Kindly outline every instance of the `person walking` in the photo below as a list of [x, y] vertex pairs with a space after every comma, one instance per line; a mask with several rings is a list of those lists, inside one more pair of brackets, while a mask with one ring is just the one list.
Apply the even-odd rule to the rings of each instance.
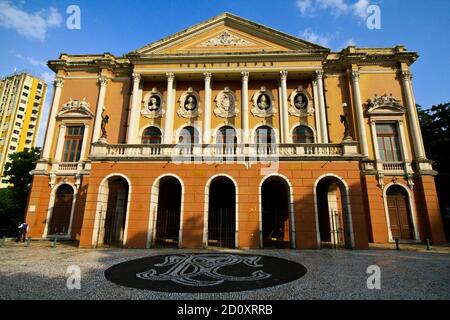
[[18, 230], [18, 237], [16, 242], [19, 242], [21, 239], [24, 243], [25, 242], [26, 236], [27, 233], [29, 228], [27, 223], [24, 221], [19, 225]]

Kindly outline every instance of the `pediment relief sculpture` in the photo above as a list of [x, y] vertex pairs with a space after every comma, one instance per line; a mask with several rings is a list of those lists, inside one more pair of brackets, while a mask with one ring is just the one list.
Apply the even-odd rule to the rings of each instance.
[[314, 114], [314, 109], [311, 96], [302, 86], [298, 86], [298, 88], [291, 93], [290, 98], [290, 106], [288, 110], [289, 113], [294, 116], [301, 117], [309, 116]]
[[165, 112], [163, 108], [164, 108], [164, 102], [163, 95], [155, 88], [154, 87], [151, 91], [146, 94], [143, 100], [143, 105], [141, 110], [141, 114], [143, 117], [152, 118], [150, 119], [160, 118]]
[[224, 47], [231, 46], [253, 46], [254, 44], [244, 39], [240, 38], [237, 36], [233, 35], [227, 30], [226, 30], [219, 35], [199, 44], [198, 47], [209, 47], [226, 46]]
[[90, 111], [90, 107], [89, 104], [86, 100], [86, 98], [83, 98], [83, 100], [73, 100], [71, 97], [68, 102], [63, 105], [61, 110], [60, 111], [57, 115], [58, 118], [80, 118], [78, 117], [87, 118], [92, 118], [94, 114]]
[[404, 114], [406, 111], [406, 107], [402, 106], [400, 100], [394, 98], [391, 92], [389, 96], [386, 94], [379, 96], [375, 94], [373, 99], [368, 99], [366, 106], [366, 114], [370, 115], [381, 114]]
[[200, 107], [200, 98], [199, 94], [190, 87], [187, 91], [182, 94], [179, 100], [179, 108], [177, 112], [180, 117], [189, 118], [194, 118], [198, 116], [201, 112]]
[[252, 99], [253, 105], [251, 111], [254, 116], [260, 117], [264, 118], [273, 116], [276, 112], [274, 105], [274, 98], [270, 90], [267, 90], [265, 86], [262, 86], [261, 89], [254, 94]]
[[218, 117], [227, 118], [234, 117], [238, 112], [236, 105], [236, 97], [233, 91], [228, 88], [230, 87], [225, 87], [223, 91], [218, 94], [215, 100], [216, 104], [216, 108], [214, 110], [214, 114]]

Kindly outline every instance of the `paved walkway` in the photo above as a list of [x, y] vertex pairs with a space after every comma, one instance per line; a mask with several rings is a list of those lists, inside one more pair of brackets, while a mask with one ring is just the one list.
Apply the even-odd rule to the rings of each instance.
[[[212, 251], [202, 250], [178, 250], [174, 249], [154, 250], [124, 249], [79, 249], [73, 246], [60, 244], [53, 249], [50, 242], [32, 242], [31, 246], [7, 242], [5, 246], [0, 248], [0, 299], [252, 299], [414, 299], [450, 299], [450, 255], [446, 247], [426, 251], [426, 247], [411, 251], [396, 251], [389, 247], [366, 250], [253, 250], [249, 251], [231, 250], [226, 252], [259, 254], [277, 257], [297, 262], [306, 267], [308, 271], [304, 276], [292, 282], [278, 286], [248, 291], [225, 293], [167, 293], [128, 288], [117, 285], [107, 280], [103, 274], [106, 269], [121, 262], [144, 257], [157, 255], [192, 252], [199, 253]], [[367, 289], [367, 268], [371, 265], [378, 265], [381, 271], [381, 290], [371, 290]], [[72, 265], [79, 265], [81, 272], [81, 290], [69, 290], [66, 285], [68, 277], [67, 268]]]

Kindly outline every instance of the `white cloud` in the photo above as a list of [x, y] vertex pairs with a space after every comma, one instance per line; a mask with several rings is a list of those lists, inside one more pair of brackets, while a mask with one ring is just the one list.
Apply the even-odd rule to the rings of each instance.
[[304, 16], [314, 16], [315, 13], [320, 10], [325, 11], [330, 11], [334, 15], [341, 15], [352, 14], [357, 17], [363, 19], [367, 18], [366, 8], [370, 5], [370, 0], [356, 0], [356, 2], [352, 2], [347, 0], [297, 0], [296, 4], [300, 12]]
[[366, 19], [367, 17], [367, 8], [370, 4], [369, 0], [358, 0], [352, 7], [353, 14], [363, 19]]
[[19, 34], [29, 38], [36, 39], [41, 41], [45, 40], [48, 29], [58, 27], [62, 25], [63, 18], [59, 11], [55, 8], [51, 7], [50, 8], [41, 10], [35, 13], [29, 13], [13, 5], [7, 1], [0, 1], [0, 26], [14, 30]]
[[331, 37], [327, 35], [321, 35], [314, 32], [311, 28], [308, 28], [303, 31], [301, 38], [305, 40], [325, 47], [329, 47]]
[[313, 8], [312, 5], [311, 0], [297, 0], [296, 4], [300, 11], [302, 15], [305, 15], [311, 12]]
[[43, 62], [36, 59], [32, 57], [26, 56], [24, 56], [20, 54], [15, 54], [16, 57], [20, 59], [24, 60], [30, 63], [31, 65], [36, 66], [46, 67], [46, 64]]

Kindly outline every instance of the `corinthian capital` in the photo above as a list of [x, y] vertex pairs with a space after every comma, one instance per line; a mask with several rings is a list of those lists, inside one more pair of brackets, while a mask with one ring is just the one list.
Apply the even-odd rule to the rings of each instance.
[[212, 74], [209, 72], [204, 72], [203, 74], [205, 78], [206, 81], [210, 81], [212, 77]]
[[360, 74], [359, 70], [350, 70], [350, 73], [352, 80], [357, 81], [359, 80]]
[[411, 81], [412, 79], [412, 73], [409, 71], [400, 71], [400, 76], [403, 81]]
[[108, 78], [105, 76], [100, 75], [98, 79], [99, 83], [101, 87], [105, 87], [106, 86], [108, 82]]
[[280, 71], [281, 80], [284, 81], [287, 79], [288, 71]]
[[56, 77], [54, 81], [55, 88], [56, 87], [62, 88], [64, 84], [64, 79], [61, 77]]
[[316, 70], [314, 71], [315, 75], [315, 81], [319, 81], [323, 78], [324, 72], [323, 70]]
[[139, 82], [141, 78], [141, 74], [137, 73], [134, 73], [132, 74], [133, 82]]
[[167, 79], [169, 81], [174, 81], [175, 76], [174, 73], [166, 73]]
[[243, 71], [241, 72], [242, 78], [242, 80], [246, 82], [248, 81], [249, 77], [249, 72], [247, 71]]

